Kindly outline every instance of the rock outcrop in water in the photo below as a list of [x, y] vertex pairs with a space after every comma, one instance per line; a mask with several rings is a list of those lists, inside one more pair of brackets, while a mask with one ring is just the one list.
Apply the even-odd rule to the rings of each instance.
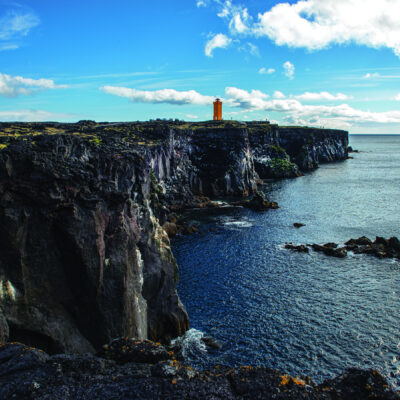
[[375, 242], [364, 236], [357, 239], [351, 239], [347, 241], [343, 247], [338, 247], [338, 244], [332, 242], [321, 245], [317, 244], [307, 245], [302, 244], [300, 245], [295, 245], [291, 243], [285, 244], [285, 248], [299, 252], [308, 252], [308, 247], [306, 246], [312, 247], [313, 251], [322, 252], [326, 255], [341, 258], [345, 258], [348, 251], [352, 251], [355, 254], [363, 254], [372, 255], [379, 258], [395, 258], [400, 259], [400, 240], [396, 237], [392, 237], [388, 239], [381, 237], [376, 237]]
[[399, 395], [394, 392], [383, 377], [376, 371], [351, 369], [339, 376], [317, 385], [308, 377], [293, 377], [275, 370], [261, 367], [256, 368], [248, 366], [233, 368], [218, 366], [211, 370], [200, 372], [182, 364], [176, 359], [173, 352], [153, 343], [122, 339], [113, 342], [103, 350], [100, 357], [89, 355], [56, 355], [50, 356], [43, 352], [20, 344], [10, 344], [0, 347], [0, 400], [13, 399], [17, 400], [34, 399], [68, 400], [155, 399], [282, 399], [323, 399], [327, 400], [400, 399]]
[[283, 128], [265, 123], [148, 123], [125, 123], [117, 124], [83, 121], [76, 124], [42, 123], [0, 123], [0, 339], [8, 338], [42, 348], [50, 353], [92, 352], [113, 338], [122, 336], [167, 341], [189, 329], [188, 317], [176, 291], [178, 270], [164, 226], [171, 211], [200, 204], [206, 196], [244, 196], [256, 193], [258, 179], [288, 175], [276, 171], [282, 167], [293, 175], [316, 168], [319, 163], [347, 158], [347, 132], [306, 128]]

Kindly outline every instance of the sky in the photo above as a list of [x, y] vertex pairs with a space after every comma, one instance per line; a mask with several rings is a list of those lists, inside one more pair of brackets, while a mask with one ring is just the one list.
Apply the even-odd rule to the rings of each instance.
[[345, 129], [351, 133], [400, 134], [400, 0], [312, 0], [294, 1], [260, 0], [122, 0], [58, 0], [12, 1], [0, 0], [0, 121], [63, 121], [72, 122], [84, 119], [100, 121], [131, 121], [161, 118], [200, 121], [212, 119], [212, 102], [217, 96], [223, 100], [223, 118], [229, 120], [266, 120], [283, 125], [300, 125]]

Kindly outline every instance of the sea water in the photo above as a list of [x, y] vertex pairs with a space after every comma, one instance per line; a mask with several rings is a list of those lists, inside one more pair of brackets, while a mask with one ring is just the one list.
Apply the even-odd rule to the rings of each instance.
[[[280, 209], [259, 213], [244, 209], [218, 210], [212, 215], [203, 213], [193, 214], [188, 218], [200, 222], [202, 234], [180, 237], [173, 241], [173, 250], [179, 266], [179, 294], [188, 311], [192, 328], [183, 339], [186, 361], [200, 368], [206, 368], [216, 364], [235, 365], [261, 365], [282, 370], [288, 373], [309, 375], [317, 382], [342, 372], [349, 367], [375, 368], [382, 372], [395, 386], [400, 387], [400, 260], [380, 259], [366, 255], [350, 255], [344, 259], [328, 257], [321, 253], [295, 253], [284, 248], [285, 241], [300, 244], [334, 242], [342, 244], [349, 239], [365, 235], [372, 239], [376, 236], [400, 236], [400, 136], [363, 136], [350, 136], [350, 144], [361, 152], [350, 154], [355, 158], [341, 162], [322, 165], [319, 169], [300, 178], [267, 183], [263, 189], [270, 199], [279, 202]], [[200, 340], [203, 335], [212, 336], [222, 344], [221, 350], [208, 350]], [[294, 222], [305, 223], [304, 227], [297, 229], [292, 226]]]

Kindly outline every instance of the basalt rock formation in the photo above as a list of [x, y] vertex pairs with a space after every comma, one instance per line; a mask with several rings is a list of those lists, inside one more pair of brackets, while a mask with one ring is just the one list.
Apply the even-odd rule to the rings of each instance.
[[386, 239], [382, 237], [377, 237], [374, 241], [364, 236], [362, 236], [357, 239], [351, 239], [346, 242], [343, 247], [338, 247], [338, 244], [331, 242], [321, 245], [317, 244], [295, 245], [291, 243], [285, 244], [285, 248], [295, 251], [302, 252], [308, 252], [308, 247], [312, 247], [313, 251], [322, 252], [328, 256], [343, 258], [347, 256], [348, 251], [351, 251], [355, 254], [363, 254], [372, 255], [378, 258], [395, 258], [400, 259], [400, 241], [397, 237], [393, 237]]
[[44, 123], [0, 123], [0, 340], [16, 340], [44, 349], [50, 353], [93, 352], [113, 338], [126, 336], [167, 342], [189, 328], [188, 316], [176, 292], [178, 270], [164, 226], [173, 210], [199, 205], [204, 197], [245, 196], [256, 193], [259, 178], [282, 177], [316, 168], [319, 163], [347, 158], [347, 132], [301, 128], [283, 128], [265, 123], [251, 123], [223, 122], [191, 124], [180, 122], [118, 123], [100, 123], [82, 121], [76, 124]]
[[71, 400], [152, 399], [250, 399], [279, 399], [283, 400], [314, 399], [336, 400], [399, 399], [400, 397], [377, 371], [350, 369], [336, 378], [327, 380], [317, 385], [308, 376], [293, 377], [278, 371], [262, 367], [245, 366], [238, 368], [218, 366], [211, 370], [199, 372], [185, 365], [175, 358], [174, 353], [157, 344], [130, 340], [118, 340], [105, 347], [100, 356], [88, 355], [56, 355], [50, 356], [42, 351], [19, 344], [10, 344], [0, 347], [0, 399]]

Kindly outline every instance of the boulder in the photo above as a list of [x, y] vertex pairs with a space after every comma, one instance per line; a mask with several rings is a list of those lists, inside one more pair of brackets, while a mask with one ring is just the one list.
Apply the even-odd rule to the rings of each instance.
[[275, 209], [279, 208], [278, 203], [274, 202], [271, 202], [263, 193], [259, 192], [258, 192], [253, 195], [251, 199], [234, 203], [234, 204], [238, 205], [242, 205], [243, 207], [248, 208], [254, 211], [264, 211], [270, 209]]
[[292, 243], [286, 243], [285, 246], [286, 250], [287, 249], [293, 250], [299, 252], [303, 252], [307, 253], [309, 252], [309, 248], [305, 245], [301, 244], [302, 245], [295, 245]]
[[161, 343], [157, 343], [147, 340], [141, 340], [125, 338], [120, 338], [114, 340], [107, 345], [104, 345], [100, 352], [97, 355], [104, 358], [115, 361], [119, 364], [125, 364], [130, 362], [143, 363], [148, 363], [152, 364], [161, 361], [172, 359], [173, 352], [168, 352], [166, 348]]
[[163, 228], [166, 232], [169, 237], [174, 237], [176, 236], [178, 232], [178, 228], [176, 224], [172, 222], [165, 222], [163, 226]]
[[366, 236], [362, 236], [357, 239], [350, 239], [349, 241], [345, 242], [345, 245], [367, 245], [372, 244], [372, 241], [368, 238]]
[[218, 349], [222, 348], [222, 346], [217, 340], [212, 337], [208, 336], [205, 336], [201, 338], [201, 341], [205, 343], [207, 347], [213, 348], [214, 349]]

